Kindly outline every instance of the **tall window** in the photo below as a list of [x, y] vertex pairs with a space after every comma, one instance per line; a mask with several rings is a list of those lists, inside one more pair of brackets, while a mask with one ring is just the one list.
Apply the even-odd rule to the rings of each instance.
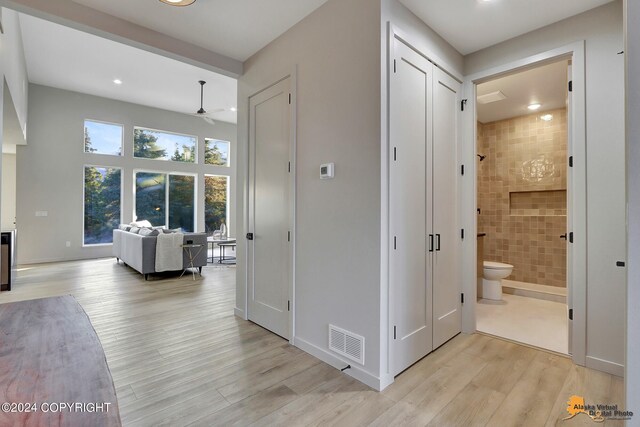
[[117, 227], [120, 222], [121, 206], [121, 170], [117, 168], [90, 166], [84, 166], [84, 245], [107, 244], [112, 242], [112, 230]]
[[230, 143], [226, 141], [211, 139], [206, 138], [205, 141], [205, 164], [221, 166], [229, 166], [230, 159], [229, 152]]
[[94, 153], [120, 156], [122, 153], [123, 127], [119, 125], [95, 121], [89, 120], [85, 120], [84, 125], [84, 149], [86, 153]]
[[136, 221], [147, 220], [154, 226], [167, 226], [173, 229], [179, 228], [186, 232], [192, 232], [195, 228], [195, 177], [190, 175], [169, 174], [152, 172], [136, 172], [135, 177], [135, 203]]
[[195, 163], [196, 159], [196, 154], [197, 138], [193, 136], [184, 135], [141, 128], [136, 127], [134, 130], [134, 157], [170, 161]]
[[227, 219], [228, 206], [229, 176], [211, 176], [207, 175], [205, 178], [205, 232], [210, 233], [216, 230], [220, 229], [220, 225], [224, 222], [228, 226], [228, 217]]

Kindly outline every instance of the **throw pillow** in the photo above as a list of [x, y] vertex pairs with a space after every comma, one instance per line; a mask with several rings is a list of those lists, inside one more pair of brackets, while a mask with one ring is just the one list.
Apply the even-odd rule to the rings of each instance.
[[133, 227], [129, 230], [131, 233], [138, 234], [140, 229], [139, 227], [134, 227], [136, 226]]
[[151, 223], [147, 220], [141, 220], [143, 221], [139, 221], [133, 222], [129, 225], [141, 228], [144, 227], [152, 227]]
[[144, 236], [156, 236], [159, 234], [159, 230], [156, 230], [148, 228], [141, 228], [138, 234]]

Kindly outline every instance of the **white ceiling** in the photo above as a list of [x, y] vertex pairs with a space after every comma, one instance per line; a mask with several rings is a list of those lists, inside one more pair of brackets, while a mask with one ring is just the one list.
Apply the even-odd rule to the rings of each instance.
[[541, 115], [545, 111], [565, 107], [567, 94], [567, 73], [568, 61], [561, 61], [497, 79], [478, 85], [476, 94], [480, 96], [500, 90], [508, 98], [488, 104], [477, 104], [477, 116], [481, 124], [534, 113], [527, 109], [528, 105], [536, 103], [541, 104], [541, 108], [534, 112]]
[[186, 7], [176, 7], [167, 5], [155, 0], [72, 0], [78, 3], [193, 44], [241, 61], [245, 60], [282, 34], [328, 0], [198, 0], [193, 5]]
[[[235, 79], [80, 31], [27, 15], [20, 14], [20, 18], [29, 82], [149, 106], [189, 114], [195, 113], [200, 105], [200, 87], [197, 80], [205, 80], [204, 107], [214, 120], [235, 123], [237, 114], [229, 110], [237, 104], [237, 83]], [[123, 84], [118, 86], [112, 82], [116, 78], [122, 80]]]
[[398, 0], [446, 40], [463, 55], [471, 53], [583, 12], [607, 3], [614, 0], [492, 0], [488, 1], [476, 0]]

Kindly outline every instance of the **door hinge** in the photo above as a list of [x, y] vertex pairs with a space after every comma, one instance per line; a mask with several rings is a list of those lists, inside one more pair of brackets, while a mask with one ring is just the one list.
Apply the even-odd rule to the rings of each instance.
[[573, 156], [570, 156], [569, 159], [569, 167], [573, 167]]
[[397, 161], [397, 147], [394, 147], [393, 150], [393, 160], [396, 161]]
[[625, 267], [625, 262], [621, 261], [617, 261], [616, 264], [617, 267]]
[[464, 111], [465, 109], [465, 105], [466, 105], [468, 100], [466, 99], [462, 99], [461, 102], [461, 111]]
[[464, 304], [464, 293], [461, 293], [461, 303]]
[[246, 235], [246, 239], [249, 240], [254, 240], [254, 234], [252, 233], [247, 233]]
[[393, 68], [395, 74], [397, 71], [396, 60], [394, 58], [393, 64]]
[[570, 232], [569, 235], [569, 242], [572, 243], [574, 242], [573, 233], [574, 232]]
[[398, 327], [394, 326], [393, 331], [394, 341], [396, 338], [396, 336], [397, 328]]
[[465, 236], [465, 230], [463, 229], [461, 229], [461, 239], [464, 240]]
[[292, 96], [290, 92], [288, 96], [288, 102], [290, 106], [292, 102]]
[[289, 243], [291, 240], [291, 233], [292, 232], [288, 231], [288, 236], [287, 238]]
[[397, 236], [394, 236], [394, 250], [398, 249], [397, 248]]
[[573, 81], [569, 81], [568, 84], [568, 91], [571, 92], [572, 92], [573, 87], [572, 82]]
[[291, 311], [290, 306], [290, 300], [288, 300], [287, 303], [287, 310], [290, 311]]
[[288, 171], [290, 174], [291, 170], [291, 162], [288, 162]]
[[573, 309], [569, 309], [569, 315], [568, 313], [569, 319], [569, 320], [573, 320]]
[[464, 175], [465, 171], [465, 169], [464, 165], [461, 165], [461, 175]]

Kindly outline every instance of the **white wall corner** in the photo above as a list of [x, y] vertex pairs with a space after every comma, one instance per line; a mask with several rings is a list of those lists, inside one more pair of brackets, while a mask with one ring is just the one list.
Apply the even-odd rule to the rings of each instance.
[[244, 320], [248, 320], [246, 316], [246, 314], [245, 310], [235, 307], [234, 310], [234, 315]]
[[363, 369], [363, 367], [355, 365], [354, 362], [341, 358], [341, 357], [298, 337], [294, 337], [294, 345], [309, 354], [332, 366], [337, 369], [342, 369], [349, 365], [352, 367], [345, 370], [344, 374], [348, 375], [367, 385], [375, 390], [380, 391], [393, 382], [389, 382], [389, 378], [381, 378]]

